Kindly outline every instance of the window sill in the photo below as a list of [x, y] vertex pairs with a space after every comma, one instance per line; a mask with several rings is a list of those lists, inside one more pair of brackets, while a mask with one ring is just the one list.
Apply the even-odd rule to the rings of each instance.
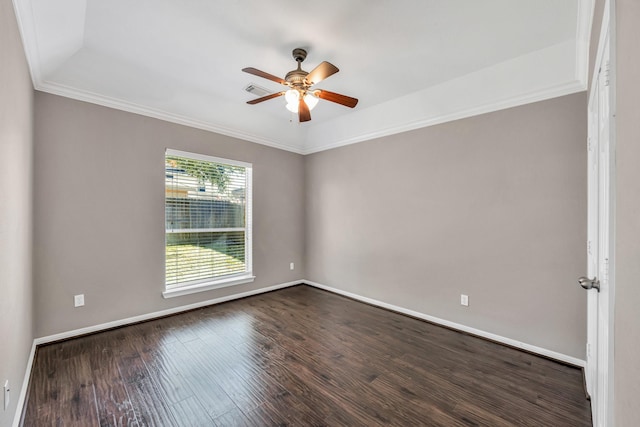
[[233, 277], [228, 279], [209, 282], [200, 283], [193, 285], [180, 287], [172, 289], [166, 290], [161, 294], [165, 299], [182, 296], [190, 294], [212, 290], [241, 284], [254, 282], [255, 276], [248, 274], [246, 275]]

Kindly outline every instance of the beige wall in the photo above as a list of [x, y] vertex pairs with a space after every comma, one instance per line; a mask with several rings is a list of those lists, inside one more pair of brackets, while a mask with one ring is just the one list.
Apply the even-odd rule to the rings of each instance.
[[[307, 278], [312, 281], [572, 356], [584, 359], [586, 336], [586, 293], [577, 286], [575, 279], [586, 271], [586, 96], [585, 92], [318, 153], [306, 157], [306, 228]], [[459, 304], [461, 292], [469, 295], [471, 305], [466, 309]]]
[[32, 167], [33, 90], [11, 1], [0, 0], [0, 157], [2, 164], [0, 168], [0, 380], [0, 390], [6, 379], [10, 380], [11, 404], [6, 412], [0, 405], [0, 426], [11, 425], [19, 397], [33, 338], [32, 284], [31, 271]]
[[[48, 94], [35, 92], [35, 115], [34, 274], [36, 321], [36, 336], [45, 336], [219, 297], [301, 279], [304, 275], [303, 156], [216, 134]], [[164, 279], [164, 152], [167, 147], [253, 163], [254, 181], [253, 217], [254, 235], [253, 262], [255, 283], [163, 300]], [[86, 306], [73, 308], [73, 294], [85, 293]], [[295, 262], [296, 270], [290, 271], [289, 262]]]
[[616, 254], [615, 267], [616, 275], [614, 367], [614, 394], [616, 426], [627, 427], [638, 425], [640, 418], [640, 407], [637, 402], [640, 391], [640, 308], [640, 84], [638, 80], [640, 73], [640, 59], [638, 45], [640, 38], [640, 3], [636, 0], [616, 0], [617, 48], [616, 78], [617, 114], [616, 120], [617, 142], [616, 154], [617, 164], [616, 185]]

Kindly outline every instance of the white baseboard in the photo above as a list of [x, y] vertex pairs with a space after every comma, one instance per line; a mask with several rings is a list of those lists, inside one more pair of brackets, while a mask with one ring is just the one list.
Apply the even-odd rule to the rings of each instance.
[[35, 356], [36, 344], [34, 339], [29, 356], [21, 389], [17, 404], [16, 411], [14, 417], [13, 423], [13, 427], [19, 427], [26, 398], [27, 391], [31, 372], [34, 361]]
[[32, 367], [34, 362], [36, 346], [100, 331], [162, 317], [198, 308], [216, 304], [289, 287], [304, 283], [303, 279], [254, 290], [182, 306], [114, 321], [88, 327], [73, 330], [57, 334], [41, 337], [34, 339], [29, 357], [12, 427], [19, 427], [25, 403]]
[[56, 334], [37, 338], [34, 341], [35, 346], [40, 345], [84, 335], [131, 324], [162, 317], [190, 310], [246, 297], [276, 290], [304, 283], [303, 279], [254, 290], [186, 305], [118, 320], [96, 325], [73, 330]]
[[349, 292], [307, 280], [303, 280], [302, 282], [311, 286], [354, 299], [360, 301], [407, 315], [464, 332], [533, 353], [581, 368], [586, 367], [586, 361], [570, 356], [550, 350], [491, 333], [436, 317], [401, 307]]
[[234, 300], [289, 287], [301, 284], [305, 284], [337, 294], [370, 304], [431, 322], [521, 349], [579, 367], [585, 367], [586, 363], [584, 360], [501, 336], [442, 319], [370, 298], [307, 280], [298, 280], [272, 286], [191, 304], [96, 325], [34, 339], [29, 357], [12, 427], [18, 427], [26, 400], [26, 395], [37, 346], [104, 330], [162, 317], [198, 308]]
[[258, 289], [200, 302], [142, 315], [69, 331], [57, 334], [36, 338], [34, 340], [29, 357], [12, 427], [19, 427], [26, 399], [27, 390], [34, 361], [37, 346], [104, 330], [162, 317], [198, 308], [221, 303], [254, 295], [268, 292], [304, 283], [303, 279]]

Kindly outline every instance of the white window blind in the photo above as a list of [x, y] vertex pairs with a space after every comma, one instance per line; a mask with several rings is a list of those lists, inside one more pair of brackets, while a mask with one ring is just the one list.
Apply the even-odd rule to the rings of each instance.
[[251, 164], [173, 150], [167, 150], [165, 157], [165, 265], [166, 290], [201, 284], [208, 285], [227, 281], [237, 276], [251, 275]]

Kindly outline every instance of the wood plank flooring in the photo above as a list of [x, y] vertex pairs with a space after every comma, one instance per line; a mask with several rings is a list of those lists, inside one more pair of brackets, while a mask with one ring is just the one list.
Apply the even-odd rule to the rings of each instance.
[[590, 405], [584, 394], [581, 370], [563, 364], [302, 285], [41, 347], [37, 349], [23, 422], [25, 426], [383, 426], [591, 426]]

